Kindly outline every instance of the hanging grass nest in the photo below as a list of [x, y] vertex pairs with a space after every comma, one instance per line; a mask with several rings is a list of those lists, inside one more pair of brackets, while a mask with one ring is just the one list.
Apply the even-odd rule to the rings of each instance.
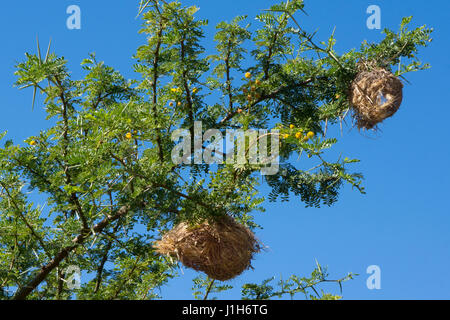
[[353, 108], [355, 121], [359, 129], [371, 129], [375, 127], [384, 120], [394, 115], [401, 105], [403, 96], [402, 92], [403, 88], [402, 82], [394, 75], [390, 72], [382, 68], [377, 68], [370, 70], [361, 68], [355, 79], [352, 83], [350, 91], [350, 101]]
[[213, 279], [223, 281], [231, 279], [241, 274], [242, 272], [251, 267], [251, 263], [254, 253], [260, 251], [261, 246], [251, 230], [236, 221], [231, 217], [227, 215], [218, 218], [211, 222], [206, 221], [196, 226], [191, 226], [184, 222], [177, 225], [163, 236], [161, 240], [155, 242], [155, 246], [158, 253], [171, 256], [177, 259], [187, 267], [203, 272]]

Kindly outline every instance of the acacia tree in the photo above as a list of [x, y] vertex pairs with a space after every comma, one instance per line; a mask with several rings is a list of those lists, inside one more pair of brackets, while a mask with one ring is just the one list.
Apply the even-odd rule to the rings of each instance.
[[[358, 60], [368, 60], [399, 75], [426, 68], [417, 58], [417, 49], [429, 43], [431, 30], [423, 27], [408, 31], [409, 18], [403, 19], [399, 32], [385, 30], [385, 39], [378, 43], [363, 43], [360, 49], [340, 54], [334, 50], [335, 40], [332, 34], [327, 41], [317, 42], [314, 35], [307, 32], [295, 20], [304, 8], [302, 0], [292, 0], [274, 6], [257, 16], [256, 32], [252, 32], [245, 15], [217, 25], [215, 54], [207, 56], [202, 44], [206, 21], [194, 18], [197, 7], [184, 7], [178, 1], [149, 0], [140, 7], [144, 22], [141, 31], [147, 35], [147, 42], [136, 50], [134, 70], [141, 76], [128, 81], [116, 71], [91, 55], [80, 64], [87, 74], [80, 80], [71, 79], [64, 59], [47, 50], [47, 55], [26, 53], [26, 60], [17, 65], [17, 87], [30, 87], [44, 95], [43, 105], [53, 126], [26, 140], [27, 146], [21, 146], [8, 139], [0, 150], [0, 297], [6, 299], [146, 299], [159, 297], [156, 290], [176, 274], [176, 266], [173, 261], [155, 253], [152, 242], [173, 225], [182, 221], [197, 222], [227, 213], [252, 229], [258, 227], [253, 220], [253, 213], [263, 209], [264, 200], [257, 189], [262, 182], [272, 189], [268, 200], [286, 200], [291, 196], [309, 206], [331, 205], [337, 201], [340, 188], [347, 182], [362, 193], [362, 175], [348, 171], [348, 165], [357, 161], [346, 158], [328, 159], [327, 152], [337, 141], [335, 137], [327, 137], [326, 128], [341, 121], [349, 112], [348, 89], [358, 70]], [[229, 129], [279, 129], [282, 139], [280, 145], [280, 169], [277, 174], [264, 176], [261, 183], [260, 165], [209, 164], [174, 164], [171, 157], [175, 142], [170, 138], [175, 129], [183, 128], [194, 134], [194, 121], [201, 121], [204, 128]], [[244, 298], [266, 299], [284, 294], [307, 293], [318, 284], [329, 280], [325, 271], [319, 266], [309, 278], [292, 277], [289, 281], [280, 283], [280, 290], [274, 290], [267, 279], [261, 285], [247, 284], [242, 289]], [[67, 288], [68, 266], [76, 266], [90, 276], [76, 292]], [[195, 279], [196, 296], [204, 289], [207, 295], [230, 287], [213, 285], [212, 280]], [[313, 169], [302, 168], [302, 162], [294, 162], [302, 153], [317, 162]], [[29, 200], [30, 192], [39, 192], [45, 199], [45, 206]], [[332, 298], [337, 296], [318, 293], [317, 297]]]

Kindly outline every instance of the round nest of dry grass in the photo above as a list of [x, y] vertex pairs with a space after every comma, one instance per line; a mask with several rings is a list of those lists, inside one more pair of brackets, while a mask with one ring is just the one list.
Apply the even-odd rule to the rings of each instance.
[[358, 128], [371, 129], [387, 118], [393, 116], [399, 108], [402, 102], [403, 94], [402, 95], [403, 86], [402, 82], [394, 75], [390, 72], [382, 68], [378, 68], [370, 71], [366, 70], [360, 71], [352, 83], [350, 93], [350, 101], [354, 111], [354, 116]]
[[161, 254], [170, 256], [177, 259], [187, 267], [203, 272], [213, 279], [223, 281], [231, 279], [241, 274], [242, 272], [251, 267], [251, 263], [254, 253], [260, 251], [260, 245], [253, 232], [227, 215], [218, 218], [211, 222], [206, 221], [196, 226], [191, 226], [187, 223], [183, 222], [177, 225], [163, 236], [161, 240], [155, 242], [156, 251]]

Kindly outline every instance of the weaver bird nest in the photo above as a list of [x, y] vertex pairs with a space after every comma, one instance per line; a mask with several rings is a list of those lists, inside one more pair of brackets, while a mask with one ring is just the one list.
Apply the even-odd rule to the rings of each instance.
[[213, 279], [223, 281], [231, 279], [241, 274], [242, 272], [251, 267], [251, 263], [254, 253], [260, 251], [261, 246], [251, 230], [239, 223], [229, 216], [225, 215], [211, 221], [207, 221], [195, 226], [191, 226], [184, 222], [177, 225], [163, 236], [161, 240], [155, 242], [156, 251], [161, 254], [170, 256], [177, 259], [187, 267], [203, 272]]
[[402, 92], [403, 88], [402, 82], [390, 72], [382, 68], [378, 68], [373, 70], [361, 70], [357, 75], [351, 86], [350, 95], [350, 101], [354, 111], [354, 116], [358, 128], [371, 129], [387, 118], [393, 116], [397, 111], [401, 104], [403, 96]]

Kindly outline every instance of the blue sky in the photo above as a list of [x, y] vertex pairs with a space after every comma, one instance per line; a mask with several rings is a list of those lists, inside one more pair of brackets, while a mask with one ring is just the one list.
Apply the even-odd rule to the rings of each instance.
[[[448, 92], [450, 25], [448, 21], [450, 2], [442, 0], [429, 1], [305, 0], [308, 16], [301, 15], [298, 20], [308, 31], [318, 30], [317, 37], [325, 40], [336, 26], [337, 52], [343, 52], [356, 47], [364, 40], [377, 41], [383, 38], [379, 30], [369, 30], [366, 26], [366, 7], [374, 4], [380, 6], [382, 14], [382, 26], [396, 30], [402, 17], [413, 15], [413, 27], [425, 24], [435, 28], [433, 44], [420, 52], [421, 59], [432, 64], [431, 69], [406, 76], [410, 83], [405, 85], [403, 104], [396, 115], [382, 124], [380, 133], [368, 137], [347, 126], [341, 138], [338, 126], [330, 129], [329, 134], [338, 136], [340, 140], [333, 152], [362, 160], [354, 168], [365, 175], [366, 196], [348, 188], [344, 189], [337, 204], [330, 208], [308, 209], [296, 198], [286, 203], [267, 203], [265, 213], [257, 215], [256, 222], [265, 227], [256, 234], [270, 249], [258, 255], [253, 263], [255, 270], [246, 272], [230, 283], [237, 287], [246, 282], [259, 282], [273, 276], [287, 278], [290, 274], [305, 275], [313, 270], [316, 258], [322, 265], [328, 265], [331, 277], [340, 277], [349, 272], [360, 274], [356, 279], [344, 284], [344, 299], [450, 299], [450, 278], [447, 273], [450, 268], [450, 210], [447, 203], [450, 177], [450, 148], [447, 121], [450, 115]], [[74, 79], [83, 75], [79, 63], [91, 52], [96, 52], [97, 58], [116, 68], [127, 78], [135, 77], [131, 67], [134, 62], [131, 58], [137, 47], [144, 43], [145, 37], [137, 33], [141, 22], [136, 16], [138, 1], [44, 0], [46, 1], [5, 2], [1, 4], [0, 19], [2, 46], [0, 53], [0, 131], [8, 130], [8, 137], [20, 142], [48, 126], [40, 99], [31, 112], [32, 90], [19, 91], [11, 86], [14, 82], [14, 64], [24, 59], [24, 52], [36, 52], [36, 34], [44, 48], [51, 37], [53, 50], [67, 59]], [[244, 1], [190, 0], [183, 3], [199, 5], [198, 17], [210, 19], [210, 24], [206, 29], [205, 47], [210, 53], [215, 23], [248, 13], [250, 19], [275, 2], [266, 0], [250, 0]], [[161, 292], [165, 299], [191, 299], [191, 279], [197, 274], [184, 268], [184, 274], [169, 283]], [[82, 30], [68, 30], [66, 26], [66, 8], [73, 3], [81, 7]], [[381, 269], [381, 290], [369, 290], [366, 286], [366, 267], [377, 264]], [[218, 298], [239, 298], [239, 290], [235, 289]], [[328, 286], [323, 289], [338, 289]]]

